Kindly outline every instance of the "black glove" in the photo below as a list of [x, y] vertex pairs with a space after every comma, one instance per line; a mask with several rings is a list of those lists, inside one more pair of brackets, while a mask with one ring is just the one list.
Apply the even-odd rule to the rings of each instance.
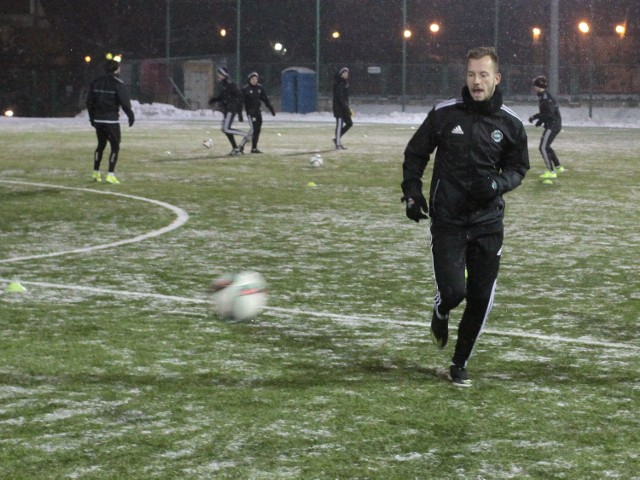
[[470, 194], [473, 199], [480, 203], [487, 203], [497, 197], [499, 193], [498, 185], [495, 179], [490, 176], [481, 177], [473, 181], [470, 187]]
[[533, 123], [535, 119], [535, 116], [530, 116], [528, 120], [530, 122], [528, 123]]
[[132, 127], [135, 121], [135, 117], [133, 115], [128, 118], [128, 123], [129, 127]]
[[208, 103], [210, 104], [208, 105], [212, 105], [214, 104], [218, 101], [217, 97], [213, 96], [215, 97], [211, 97]]
[[540, 120], [536, 122], [535, 126], [537, 127], [541, 126], [544, 122], [541, 120]]
[[406, 194], [401, 197], [401, 202], [406, 202], [406, 216], [410, 219], [418, 222], [422, 219], [428, 219], [428, 204], [426, 199], [422, 193], [415, 193], [413, 194]]
[[272, 116], [276, 116], [276, 113], [274, 109], [272, 109], [271, 112]]

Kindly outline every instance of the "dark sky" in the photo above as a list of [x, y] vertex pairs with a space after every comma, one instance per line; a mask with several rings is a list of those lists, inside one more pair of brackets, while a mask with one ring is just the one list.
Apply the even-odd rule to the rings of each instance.
[[[47, 14], [53, 18], [57, 29], [66, 37], [70, 54], [90, 53], [97, 55], [109, 50], [121, 51], [131, 58], [160, 57], [165, 56], [166, 22], [166, 0], [41, 0]], [[402, 10], [403, 0], [321, 0], [321, 56], [327, 62], [396, 61], [401, 47]], [[472, 46], [493, 43], [496, 0], [407, 0], [407, 20], [415, 35], [408, 44], [410, 58], [414, 61], [424, 61], [436, 55], [461, 56]], [[271, 45], [278, 41], [287, 46], [289, 61], [301, 63], [315, 61], [316, 0], [242, 0], [242, 54], [248, 61], [274, 61]], [[236, 17], [237, 0], [171, 0], [171, 56], [231, 53], [235, 51]], [[525, 62], [531, 49], [531, 28], [535, 23], [548, 33], [550, 0], [500, 0], [499, 23], [499, 47], [502, 56]], [[594, 34], [615, 38], [613, 31], [614, 23], [627, 21], [628, 37], [637, 37], [639, 29], [640, 3], [636, 0], [592, 0], [595, 15]], [[589, 0], [560, 0], [561, 36], [577, 39], [575, 26], [580, 18], [589, 18]], [[434, 19], [442, 23], [442, 30], [434, 39], [427, 31], [427, 25]], [[341, 32], [340, 40], [332, 41], [329, 34], [335, 29]], [[218, 33], [223, 26], [231, 33], [225, 40]], [[7, 5], [21, 3], [14, 0], [0, 0]]]

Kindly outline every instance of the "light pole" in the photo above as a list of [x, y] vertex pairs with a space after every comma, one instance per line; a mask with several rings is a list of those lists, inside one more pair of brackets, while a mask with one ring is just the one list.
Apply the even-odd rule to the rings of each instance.
[[549, 85], [551, 91], [557, 94], [559, 93], [559, 0], [551, 0], [550, 19], [549, 53], [549, 68], [550, 72]]
[[320, 0], [316, 0], [316, 99], [320, 98], [319, 97], [319, 93], [320, 71]]
[[593, 65], [592, 38], [591, 27], [589, 23], [585, 21], [581, 21], [578, 26], [579, 30], [583, 34], [587, 37], [588, 61], [589, 79], [589, 118], [592, 118], [593, 90]]
[[495, 0], [494, 7], [494, 38], [493, 45], [496, 50], [498, 50], [499, 34], [499, 20], [500, 0]]
[[241, 0], [237, 0], [237, 22], [236, 45], [236, 83], [240, 84], [241, 57]]
[[165, 44], [165, 49], [167, 69], [169, 69], [170, 61], [170, 42], [171, 20], [171, 0], [166, 0], [166, 21]]
[[403, 0], [403, 28], [402, 51], [402, 76], [401, 80], [402, 94], [402, 112], [405, 112], [406, 102], [406, 67], [407, 45], [407, 38], [411, 37], [411, 32], [407, 28], [407, 0]]

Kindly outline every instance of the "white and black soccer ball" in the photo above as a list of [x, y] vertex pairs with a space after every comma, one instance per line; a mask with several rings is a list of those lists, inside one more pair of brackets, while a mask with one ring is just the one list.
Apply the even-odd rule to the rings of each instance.
[[208, 149], [212, 148], [213, 144], [213, 140], [210, 138], [205, 140], [202, 143], [204, 147]]
[[311, 166], [317, 168], [317, 167], [321, 167], [323, 164], [323, 159], [321, 155], [319, 154], [315, 154], [310, 158], [309, 162]]
[[267, 304], [267, 285], [262, 275], [257, 272], [247, 271], [238, 273], [225, 275], [215, 280], [211, 286], [212, 298], [212, 307], [215, 313], [222, 319], [235, 322], [241, 322], [252, 321]]

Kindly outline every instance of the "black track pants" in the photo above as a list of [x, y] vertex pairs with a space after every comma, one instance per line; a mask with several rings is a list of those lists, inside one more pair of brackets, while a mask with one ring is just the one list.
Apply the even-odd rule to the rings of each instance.
[[[492, 308], [503, 242], [503, 229], [492, 233], [476, 233], [464, 228], [452, 228], [440, 229], [431, 227], [431, 248], [437, 289], [434, 306], [444, 316], [466, 299], [466, 305], [458, 329], [458, 336], [452, 362], [459, 366], [465, 366]], [[468, 273], [468, 278], [465, 282], [465, 267]]]
[[545, 165], [548, 170], [553, 171], [556, 167], [560, 166], [560, 162], [554, 150], [551, 146], [552, 143], [560, 131], [560, 128], [555, 128], [551, 129], [545, 129], [540, 141], [539, 150], [543, 158]]
[[342, 117], [336, 117], [336, 123], [335, 134], [336, 146], [342, 145], [342, 138], [353, 125], [353, 122], [350, 115], [346, 115]]
[[98, 144], [94, 154], [94, 170], [99, 172], [103, 153], [108, 142], [111, 150], [109, 158], [109, 165], [108, 170], [110, 173], [114, 173], [118, 158], [121, 139], [121, 131], [119, 123], [102, 123], [96, 122], [95, 127]]
[[228, 139], [233, 149], [237, 148], [237, 144], [234, 136], [242, 136], [241, 146], [242, 148], [251, 137], [252, 131], [246, 132], [232, 127], [233, 122], [235, 117], [235, 113], [231, 111], [224, 113], [224, 117], [222, 123], [222, 127], [221, 129]]
[[252, 137], [252, 149], [257, 149], [259, 139], [261, 131], [261, 127], [263, 122], [262, 116], [260, 112], [256, 114], [247, 114], [247, 118], [250, 128], [253, 132]]

